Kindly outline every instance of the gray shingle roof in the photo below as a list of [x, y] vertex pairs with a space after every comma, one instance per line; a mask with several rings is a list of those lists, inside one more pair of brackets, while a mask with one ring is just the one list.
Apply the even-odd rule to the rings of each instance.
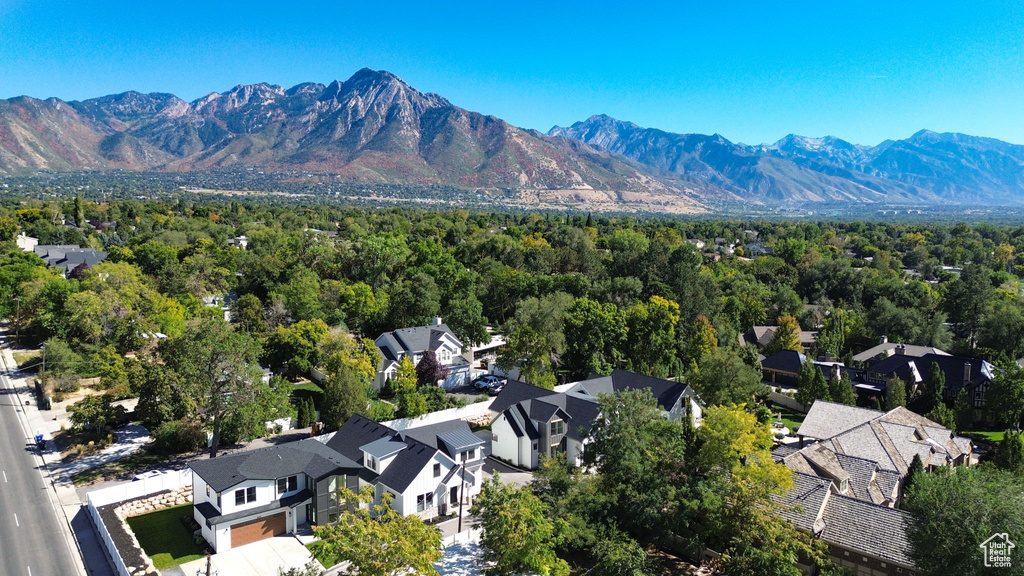
[[817, 400], [812, 405], [797, 432], [798, 435], [816, 439], [827, 439], [883, 415], [880, 411]]
[[638, 390], [649, 389], [663, 410], [670, 410], [677, 402], [681, 396], [696, 397], [695, 392], [687, 385], [680, 383], [616, 368], [609, 376], [592, 375], [586, 380], [582, 381], [578, 384], [591, 395], [596, 396], [601, 393], [613, 393], [625, 390]]
[[792, 476], [794, 486], [786, 495], [773, 495], [772, 498], [780, 505], [779, 512], [782, 517], [788, 520], [801, 529], [816, 534], [823, 528], [817, 518], [828, 496], [831, 484], [829, 480], [812, 475], [794, 472]]
[[492, 412], [499, 413], [503, 412], [510, 407], [528, 399], [539, 398], [556, 394], [556, 392], [519, 381], [509, 379], [503, 389], [495, 398], [490, 406]]
[[424, 468], [434, 457], [439, 451], [435, 448], [427, 445], [412, 438], [408, 438], [406, 442], [408, 446], [398, 454], [378, 477], [377, 481], [398, 492], [404, 492]]
[[913, 563], [909, 555], [909, 544], [906, 538], [906, 528], [911, 517], [906, 512], [884, 506], [880, 506], [845, 496], [832, 494], [829, 498], [823, 517], [825, 527], [820, 536], [828, 542], [853, 550], [860, 551], [883, 560], [912, 567]]
[[804, 354], [791, 350], [781, 350], [765, 358], [762, 362], [762, 368], [772, 370], [790, 373], [798, 373], [802, 365], [807, 359]]
[[[890, 355], [895, 355], [895, 350], [897, 346], [901, 346], [901, 344], [894, 342], [885, 342], [872, 347], [853, 356], [853, 360], [857, 362], [865, 362], [880, 356], [888, 357]], [[922, 346], [910, 344], [902, 344], [905, 356], [920, 357], [930, 354], [950, 355], [938, 348], [927, 346]]]
[[216, 492], [220, 492], [247, 480], [272, 479], [302, 473], [317, 478], [336, 473], [352, 473], [362, 466], [313, 439], [305, 440], [211, 459], [197, 460], [189, 463], [190, 468], [197, 474]]
[[360, 447], [381, 438], [390, 437], [395, 434], [395, 431], [361, 415], [353, 415], [327, 442], [327, 446], [354, 461], [362, 461], [362, 455]]

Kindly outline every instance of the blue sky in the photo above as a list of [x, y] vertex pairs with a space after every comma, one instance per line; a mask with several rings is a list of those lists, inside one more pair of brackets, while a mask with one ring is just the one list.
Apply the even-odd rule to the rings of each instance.
[[791, 132], [808, 136], [834, 135], [860, 144], [876, 144], [885, 138], [905, 138], [920, 129], [962, 132], [1024, 144], [1024, 1], [804, 1], [546, 2], [353, 2], [349, 1], [203, 2], [0, 0], [0, 99], [20, 95], [82, 99], [131, 90], [173, 93], [188, 100], [237, 85], [263, 81], [288, 87], [306, 81], [344, 80], [362, 66], [390, 70], [420, 90], [440, 93], [459, 106], [503, 118], [518, 126], [546, 131], [599, 113], [674, 132], [720, 133], [731, 140], [754, 144], [774, 141]]

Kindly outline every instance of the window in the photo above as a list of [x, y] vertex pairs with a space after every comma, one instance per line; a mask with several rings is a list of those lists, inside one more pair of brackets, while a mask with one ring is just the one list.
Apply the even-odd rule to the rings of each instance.
[[249, 487], [244, 489], [239, 489], [235, 491], [235, 501], [236, 505], [242, 505], [256, 501], [256, 487]]
[[377, 470], [377, 462], [376, 458], [366, 453], [366, 461], [365, 463], [368, 468], [375, 471]]
[[461, 461], [464, 462], [475, 459], [476, 455], [476, 449], [474, 449], [469, 451], [461, 453]]
[[440, 477], [441, 473], [441, 466], [438, 462], [433, 465], [433, 475], [435, 478]]
[[297, 476], [293, 475], [288, 477], [279, 478], [277, 481], [277, 493], [279, 496], [288, 492], [293, 492], [298, 489]]
[[563, 421], [559, 420], [551, 421], [550, 430], [550, 435], [553, 436], [561, 435], [565, 433], [565, 425]]
[[422, 512], [431, 508], [434, 506], [433, 502], [434, 496], [433, 492], [417, 496], [417, 512]]
[[206, 494], [207, 498], [209, 498], [211, 494], [211, 490], [209, 485], [206, 485]]

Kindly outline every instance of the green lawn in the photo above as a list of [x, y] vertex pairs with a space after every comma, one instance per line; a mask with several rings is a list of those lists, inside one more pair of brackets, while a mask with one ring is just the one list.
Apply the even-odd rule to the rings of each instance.
[[301, 392], [305, 392], [319, 394], [324, 393], [320, 386], [312, 382], [302, 382], [297, 384], [293, 385], [292, 393]]
[[193, 504], [185, 504], [134, 517], [127, 520], [139, 543], [148, 556], [153, 560], [154, 566], [157, 570], [163, 570], [204, 556], [192, 535], [181, 522], [181, 517], [192, 517]]
[[781, 419], [792, 434], [795, 434], [805, 418], [806, 414], [798, 412], [781, 405], [774, 405], [771, 407], [774, 413], [781, 413]]
[[965, 431], [960, 434], [978, 441], [994, 444], [1002, 441], [1005, 436], [1005, 431]]

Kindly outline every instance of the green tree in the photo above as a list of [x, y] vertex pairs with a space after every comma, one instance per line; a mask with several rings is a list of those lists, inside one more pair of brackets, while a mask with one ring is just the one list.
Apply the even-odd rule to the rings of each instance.
[[[907, 538], [910, 545], [909, 555], [920, 573], [927, 576], [941, 576], [952, 574], [969, 576], [995, 574], [1000, 571], [984, 567], [980, 545], [996, 533], [1007, 533], [1011, 541], [1020, 541], [1024, 536], [1024, 503], [1021, 495], [1024, 491], [1024, 477], [989, 466], [951, 468], [942, 467], [935, 471], [915, 477], [912, 487], [905, 498], [903, 508], [912, 514], [912, 518], [907, 529]], [[1007, 573], [1020, 574], [1016, 564]]]
[[953, 410], [946, 406], [945, 403], [940, 402], [930, 411], [926, 414], [926, 418], [938, 423], [944, 427], [954, 431], [958, 429], [956, 421], [956, 416]]
[[829, 396], [831, 401], [851, 406], [857, 405], [857, 396], [852, 384], [848, 371], [842, 371], [839, 379], [834, 378], [830, 378], [829, 383]]
[[755, 397], [766, 394], [767, 390], [761, 379], [760, 371], [750, 367], [733, 349], [717, 348], [702, 363], [696, 371], [691, 370], [684, 379], [691, 384], [705, 402], [709, 404], [725, 404], [740, 403], [753, 405]]
[[372, 486], [357, 494], [345, 489], [339, 490], [339, 498], [353, 505], [350, 509], [343, 511], [337, 522], [318, 526], [313, 530], [320, 539], [309, 546], [313, 554], [323, 565], [332, 566], [346, 561], [351, 563], [350, 568], [362, 576], [397, 576], [406, 574], [437, 575], [434, 564], [442, 558], [441, 531], [414, 515], [404, 516], [391, 507], [392, 495], [386, 492], [375, 505]]
[[1024, 476], [1024, 431], [1010, 429], [1006, 431], [1004, 439], [997, 445], [993, 459], [993, 463], [1001, 469], [1010, 471], [1015, 473], [1019, 476]]
[[416, 391], [412, 391], [403, 393], [397, 397], [398, 411], [398, 416], [404, 418], [415, 418], [427, 413], [429, 409], [427, 398], [422, 394]]
[[[565, 352], [561, 358], [561, 366], [568, 372], [571, 379], [582, 379], [594, 373], [607, 374], [622, 363], [628, 328], [624, 314], [612, 303], [601, 304], [588, 298], [580, 298], [575, 301], [565, 314], [564, 326], [565, 338]], [[649, 332], [652, 326], [642, 326], [647, 313], [647, 305], [638, 304], [633, 313], [634, 324], [638, 330]], [[646, 354], [638, 359], [642, 364]], [[663, 309], [662, 312], [670, 313], [669, 309]]]
[[893, 376], [886, 381], [886, 390], [884, 408], [887, 411], [906, 405], [906, 385], [900, 378]]
[[418, 379], [415, 367], [412, 362], [411, 357], [407, 356], [403, 356], [393, 376], [389, 378], [385, 386], [385, 393], [391, 397], [397, 397], [401, 395], [415, 391], [418, 384]]
[[567, 311], [573, 302], [573, 297], [560, 291], [540, 298], [528, 298], [520, 303], [514, 315], [504, 326], [507, 343], [498, 353], [498, 367], [507, 372], [517, 365], [520, 367], [520, 379], [526, 382], [535, 383], [542, 374], [551, 373], [555, 358], [559, 358], [564, 351], [566, 343], [563, 331], [563, 321]]
[[232, 322], [242, 331], [253, 334], [264, 334], [267, 330], [267, 324], [263, 317], [263, 305], [259, 298], [253, 294], [244, 294], [236, 300], [231, 305]]
[[323, 403], [321, 407], [321, 420], [328, 430], [337, 430], [354, 414], [367, 412], [369, 402], [366, 391], [368, 384], [351, 365], [341, 364], [334, 373], [330, 374], [323, 384], [324, 394]]
[[830, 392], [830, 388], [821, 369], [808, 358], [801, 366], [797, 377], [797, 381], [798, 388], [795, 397], [796, 401], [802, 405], [807, 409], [817, 400], [822, 400], [831, 401]]
[[496, 563], [485, 572], [491, 575], [511, 575], [525, 572], [547, 576], [569, 576], [568, 563], [556, 556], [554, 549], [555, 527], [544, 504], [527, 488], [517, 488], [501, 482], [499, 473], [495, 475], [484, 483], [471, 511], [479, 520], [475, 526], [483, 530], [481, 542], [486, 560]]
[[193, 402], [211, 423], [213, 435], [210, 450], [211, 457], [215, 457], [219, 448], [222, 427], [228, 419], [235, 417], [246, 405], [254, 402], [270, 389], [262, 381], [262, 371], [256, 362], [260, 352], [259, 345], [248, 335], [233, 331], [229, 325], [220, 319], [204, 319], [186, 328], [182, 336], [161, 341], [159, 352], [166, 365], [175, 372]]
[[655, 399], [648, 390], [620, 392], [614, 395], [599, 396], [600, 413], [605, 417], [595, 420], [588, 437], [593, 441], [584, 454], [587, 463], [596, 467], [601, 491], [607, 495], [608, 516], [615, 518], [619, 527], [644, 545], [662, 542], [675, 532], [679, 518], [679, 485], [684, 483], [683, 465], [687, 447], [682, 423], [665, 418]]
[[70, 415], [69, 419], [74, 427], [80, 430], [89, 429], [101, 431], [113, 426], [120, 418], [127, 414], [127, 410], [122, 406], [111, 405], [115, 398], [108, 394], [89, 396], [69, 406], [68, 411]]
[[135, 415], [148, 429], [153, 430], [165, 422], [178, 420], [197, 411], [183, 392], [184, 387], [173, 370], [156, 362], [137, 362], [130, 367], [131, 377], [138, 379], [139, 399], [135, 409]]
[[944, 395], [946, 386], [945, 373], [940, 367], [936, 361], [931, 364], [929, 375], [926, 381], [924, 392], [924, 410], [931, 410], [944, 402]]
[[329, 336], [329, 328], [324, 321], [317, 318], [312, 320], [302, 320], [287, 327], [279, 325], [269, 336], [264, 347], [266, 360], [276, 369], [282, 369], [286, 364], [288, 373], [292, 375], [306, 374], [313, 368], [319, 365], [321, 358], [322, 342]]
[[699, 315], [694, 322], [689, 334], [685, 339], [683, 347], [683, 355], [687, 365], [687, 369], [691, 371], [697, 369], [699, 365], [715, 351], [719, 344], [715, 334], [715, 328], [705, 315]]
[[957, 395], [954, 407], [955, 426], [954, 431], [961, 432], [972, 429], [975, 421], [975, 410], [969, 394], [966, 389], [962, 388]]
[[1019, 428], [1021, 421], [1024, 416], [1024, 369], [1012, 361], [1003, 363], [999, 366], [1001, 370], [992, 380], [986, 393], [988, 410], [1003, 422], [1012, 427]]
[[626, 310], [624, 319], [629, 334], [624, 343], [626, 355], [634, 371], [663, 376], [667, 376], [670, 367], [677, 357], [677, 348], [676, 327], [680, 320], [679, 304], [658, 296], [651, 296], [647, 303], [638, 303]]
[[793, 350], [798, 352], [802, 352], [802, 346], [800, 342], [800, 327], [797, 319], [791, 316], [780, 316], [777, 320], [778, 327], [775, 330], [770, 341], [764, 350], [765, 356], [770, 356], [782, 350]]
[[904, 479], [903, 490], [904, 495], [910, 491], [918, 478], [925, 473], [922, 460], [919, 454], [915, 453]]

